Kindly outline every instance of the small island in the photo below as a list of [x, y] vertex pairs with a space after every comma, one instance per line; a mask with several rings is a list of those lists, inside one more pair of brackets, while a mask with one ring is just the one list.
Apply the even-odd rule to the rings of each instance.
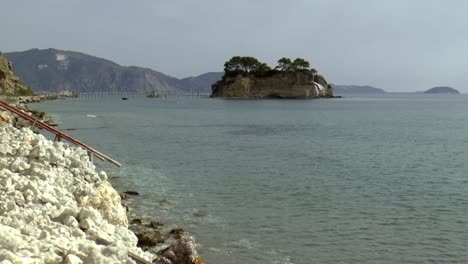
[[453, 88], [449, 87], [442, 86], [440, 87], [435, 87], [428, 90], [423, 93], [427, 94], [459, 94], [461, 93], [457, 90]]
[[282, 98], [295, 99], [311, 99], [325, 97], [333, 97], [332, 88], [327, 82], [323, 76], [318, 74], [316, 70], [310, 67], [310, 63], [302, 58], [298, 58], [293, 61], [288, 58], [282, 58], [278, 61], [278, 65], [273, 69], [265, 63], [259, 61], [253, 57], [247, 57], [235, 56], [224, 64], [224, 74], [221, 80], [212, 85], [212, 92], [211, 97], [247, 99], [278, 99]]

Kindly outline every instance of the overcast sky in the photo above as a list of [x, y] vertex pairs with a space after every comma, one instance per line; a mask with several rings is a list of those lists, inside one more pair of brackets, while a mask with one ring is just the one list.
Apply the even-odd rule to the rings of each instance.
[[468, 1], [460, 0], [301, 0], [185, 0], [18, 0], [0, 0], [0, 51], [6, 52], [27, 50], [33, 48], [52, 48], [79, 51], [111, 60], [123, 65], [133, 65], [151, 68], [176, 77], [194, 76], [211, 71], [222, 71], [224, 62], [234, 55], [250, 55], [273, 66], [280, 57], [305, 58], [332, 83], [343, 84], [372, 85], [390, 91], [418, 91], [441, 85], [451, 86], [461, 91], [468, 92]]

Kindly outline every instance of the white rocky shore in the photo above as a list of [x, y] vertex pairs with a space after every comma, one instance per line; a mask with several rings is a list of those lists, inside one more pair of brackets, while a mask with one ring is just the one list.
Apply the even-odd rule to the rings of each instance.
[[18, 129], [5, 122], [6, 116], [0, 117], [0, 169], [0, 263], [135, 263], [127, 254], [131, 252], [151, 262], [156, 256], [137, 248], [137, 238], [128, 228], [128, 220], [119, 195], [107, 180], [106, 172], [98, 173], [83, 149], [59, 142], [52, 142], [41, 135], [35, 134], [27, 128]]

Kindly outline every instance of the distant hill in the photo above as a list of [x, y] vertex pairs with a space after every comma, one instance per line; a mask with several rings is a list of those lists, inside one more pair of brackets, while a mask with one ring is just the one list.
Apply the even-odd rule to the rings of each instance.
[[180, 80], [180, 86], [187, 92], [211, 93], [212, 89], [211, 88], [212, 84], [221, 79], [224, 73], [222, 72], [210, 72], [195, 77], [191, 77], [185, 78]]
[[347, 85], [333, 85], [332, 83], [333, 91], [334, 95], [339, 94], [384, 94], [387, 92], [382, 89], [370, 86]]
[[121, 91], [146, 92], [178, 92], [186, 90], [178, 79], [150, 69], [132, 66], [130, 67], [121, 66], [111, 61], [78, 52], [52, 49], [38, 50], [40, 49], [34, 49], [26, 51], [6, 53], [5, 56], [13, 62], [13, 66], [18, 76], [35, 91], [61, 91], [65, 90], [83, 92], [106, 91], [106, 92]]
[[427, 94], [459, 94], [461, 93], [457, 90], [453, 88], [449, 87], [442, 86], [440, 87], [435, 87], [428, 90], [423, 93]]

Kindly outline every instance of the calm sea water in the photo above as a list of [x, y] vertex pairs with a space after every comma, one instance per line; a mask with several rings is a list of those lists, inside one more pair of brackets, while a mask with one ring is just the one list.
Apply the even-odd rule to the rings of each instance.
[[98, 163], [99, 167], [107, 170], [117, 188], [138, 191], [142, 194], [135, 198], [134, 205], [154, 217], [181, 225], [196, 237], [200, 253], [211, 263], [276, 263], [280, 264], [341, 263], [468, 263], [468, 96], [387, 95], [383, 96], [324, 100], [273, 100], [251, 101], [223, 100], [184, 100], [178, 101], [158, 99], [120, 101], [74, 100], [61, 100], [39, 104], [34, 107], [54, 114], [62, 129], [77, 128], [68, 132], [124, 164], [123, 169], [116, 169], [104, 163]]

